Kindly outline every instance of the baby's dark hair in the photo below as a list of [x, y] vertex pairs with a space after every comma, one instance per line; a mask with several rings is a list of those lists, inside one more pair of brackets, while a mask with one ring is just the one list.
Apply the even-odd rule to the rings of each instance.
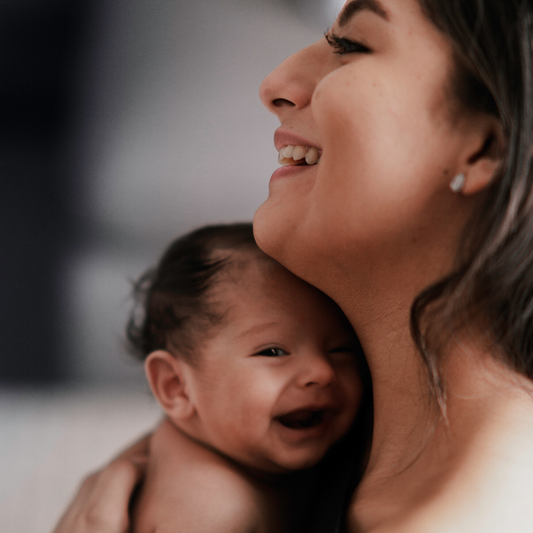
[[[220, 323], [224, 317], [224, 313], [209, 302], [209, 291], [213, 284], [216, 274], [222, 270], [228, 262], [233, 251], [248, 249], [262, 255], [255, 242], [251, 223], [236, 223], [238, 224], [212, 225], [200, 228], [173, 241], [164, 253], [157, 266], [145, 272], [133, 286], [133, 295], [135, 303], [126, 328], [126, 335], [130, 350], [135, 357], [143, 360], [152, 352], [159, 349], [171, 351], [176, 350], [188, 360], [194, 363], [194, 353], [200, 331], [204, 335], [212, 327]], [[228, 252], [227, 256], [213, 253], [217, 251]]]

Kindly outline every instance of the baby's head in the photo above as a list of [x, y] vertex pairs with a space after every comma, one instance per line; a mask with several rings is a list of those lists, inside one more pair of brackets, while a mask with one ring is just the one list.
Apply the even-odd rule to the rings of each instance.
[[331, 299], [295, 276], [260, 250], [255, 243], [251, 223], [203, 227], [173, 242], [156, 268], [143, 276], [137, 286], [138, 301], [142, 306], [140, 316], [133, 314], [128, 327], [128, 337], [137, 353], [144, 359], [148, 380], [155, 396], [172, 422], [189, 436], [246, 466], [266, 472], [286, 472], [314, 466], [351, 426], [361, 401], [362, 387], [359, 369], [362, 356], [358, 341], [347, 319]]

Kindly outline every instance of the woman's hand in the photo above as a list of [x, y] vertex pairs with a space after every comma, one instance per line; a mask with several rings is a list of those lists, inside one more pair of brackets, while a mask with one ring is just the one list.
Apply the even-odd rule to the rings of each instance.
[[60, 520], [53, 533], [127, 533], [129, 526], [128, 506], [134, 488], [143, 477], [147, 460], [148, 448], [150, 436], [147, 436], [130, 447], [103, 469], [87, 477], [83, 482], [77, 494]]

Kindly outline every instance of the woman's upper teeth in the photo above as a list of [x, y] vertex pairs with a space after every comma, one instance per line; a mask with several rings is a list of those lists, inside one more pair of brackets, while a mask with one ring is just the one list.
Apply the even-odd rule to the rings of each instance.
[[287, 145], [280, 149], [278, 159], [280, 164], [285, 165], [294, 165], [300, 163], [304, 158], [307, 165], [314, 165], [318, 163], [321, 153], [318, 148], [298, 145]]

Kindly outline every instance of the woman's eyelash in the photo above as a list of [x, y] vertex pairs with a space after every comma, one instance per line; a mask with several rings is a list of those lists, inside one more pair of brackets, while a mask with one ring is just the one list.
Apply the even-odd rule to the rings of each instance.
[[339, 54], [340, 55], [350, 53], [370, 53], [371, 51], [368, 47], [359, 42], [344, 38], [338, 36], [330, 32], [326, 31], [324, 35], [325, 39], [332, 48], [335, 54]]
[[355, 348], [351, 346], [341, 346], [330, 350], [329, 354], [330, 353], [349, 353], [354, 354], [357, 352]]
[[286, 351], [280, 348], [272, 347], [271, 348], [267, 348], [257, 353], [256, 355], [261, 356], [273, 357], [277, 357], [281, 356], [288, 355]]

